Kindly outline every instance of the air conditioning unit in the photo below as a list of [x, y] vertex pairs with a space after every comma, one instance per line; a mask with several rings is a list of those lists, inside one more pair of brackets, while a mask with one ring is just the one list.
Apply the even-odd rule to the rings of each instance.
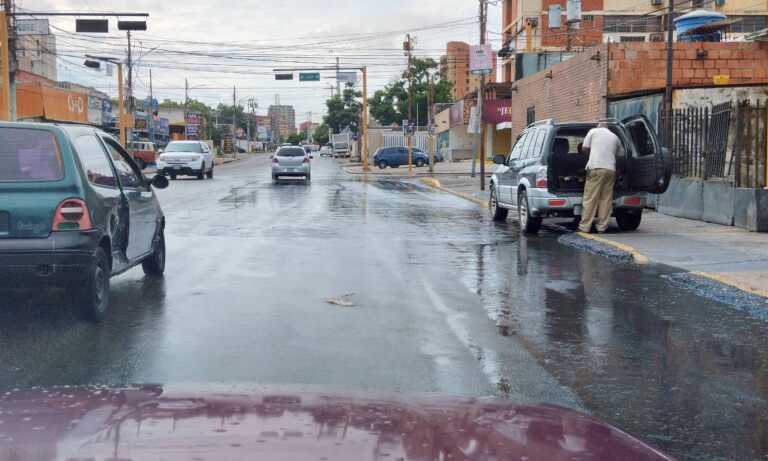
[[663, 4], [663, 0], [651, 0], [651, 4], [654, 6], [662, 6]]

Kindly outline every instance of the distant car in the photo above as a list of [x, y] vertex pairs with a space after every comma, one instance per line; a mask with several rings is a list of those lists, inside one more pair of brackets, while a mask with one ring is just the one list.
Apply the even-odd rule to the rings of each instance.
[[333, 155], [333, 150], [331, 146], [323, 146], [320, 150], [319, 154], [322, 158], [323, 156], [332, 157]]
[[150, 164], [156, 163], [157, 157], [157, 148], [154, 143], [147, 141], [136, 141], [128, 143], [127, 149], [134, 159], [139, 167], [143, 170]]
[[272, 157], [272, 176], [273, 182], [278, 181], [280, 177], [304, 177], [305, 181], [310, 181], [311, 177], [311, 163], [312, 155], [308, 153], [300, 146], [280, 147]]
[[[374, 154], [373, 159], [373, 163], [383, 170], [388, 166], [394, 168], [408, 164], [408, 150], [404, 147], [384, 147], [378, 149]], [[413, 149], [412, 154], [412, 164], [417, 167], [422, 167], [429, 164], [429, 158], [427, 154], [417, 149]]]
[[168, 176], [173, 179], [180, 175], [195, 176], [199, 179], [212, 179], [214, 175], [214, 156], [206, 142], [198, 141], [172, 141], [166, 147], [163, 153], [158, 157], [157, 164], [157, 173]]
[[165, 267], [164, 216], [152, 187], [166, 188], [169, 180], [157, 174], [151, 180], [145, 177], [130, 155], [114, 138], [95, 128], [78, 125], [60, 125], [36, 123], [1, 123], [0, 128], [0, 237], [0, 283], [10, 286], [62, 287], [67, 289], [74, 308], [84, 318], [96, 321], [103, 319], [109, 304], [109, 278], [141, 263], [147, 276], [162, 276]]

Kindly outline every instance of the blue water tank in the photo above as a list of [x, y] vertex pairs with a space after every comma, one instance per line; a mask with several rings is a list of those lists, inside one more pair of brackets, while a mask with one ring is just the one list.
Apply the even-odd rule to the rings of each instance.
[[721, 31], [702, 34], [683, 34], [689, 30], [713, 22], [723, 20], [728, 17], [717, 12], [702, 9], [698, 9], [674, 19], [675, 30], [678, 35], [678, 41], [685, 42], [695, 42], [699, 41], [718, 42], [721, 40]]

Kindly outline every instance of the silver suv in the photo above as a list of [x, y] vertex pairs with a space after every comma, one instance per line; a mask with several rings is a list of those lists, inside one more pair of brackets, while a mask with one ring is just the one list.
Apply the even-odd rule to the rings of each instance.
[[[588, 157], [581, 153], [582, 142], [588, 131], [598, 123], [557, 123], [551, 119], [532, 124], [521, 133], [508, 157], [497, 155], [493, 161], [500, 165], [491, 178], [489, 208], [494, 220], [501, 221], [506, 219], [510, 210], [517, 213], [521, 229], [524, 233], [537, 233], [545, 217], [576, 217], [581, 215], [583, 195]], [[639, 227], [646, 198], [645, 193], [661, 194], [667, 189], [671, 175], [671, 168], [649, 120], [641, 114], [620, 121], [608, 120], [609, 128], [621, 139], [622, 147], [617, 157], [617, 171], [613, 214], [621, 230], [634, 230]]]

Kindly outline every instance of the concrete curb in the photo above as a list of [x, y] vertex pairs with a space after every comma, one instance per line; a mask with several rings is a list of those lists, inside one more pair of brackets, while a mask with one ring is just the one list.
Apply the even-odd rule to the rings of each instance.
[[597, 235], [579, 232], [575, 234], [582, 238], [592, 240], [614, 248], [618, 250], [626, 253], [631, 256], [635, 263], [641, 265], [650, 263], [650, 259], [631, 246], [613, 241]]
[[428, 186], [439, 190], [459, 197], [470, 201], [477, 204], [483, 208], [487, 208], [488, 204], [484, 201], [476, 197], [457, 191], [447, 188], [442, 186], [439, 180], [431, 177], [425, 177], [423, 178], [419, 178], [419, 181], [423, 184]]
[[737, 281], [732, 279], [726, 275], [719, 273], [712, 273], [695, 271], [690, 274], [705, 278], [740, 290], [753, 295], [768, 299], [768, 291], [753, 286], [753, 285]]

